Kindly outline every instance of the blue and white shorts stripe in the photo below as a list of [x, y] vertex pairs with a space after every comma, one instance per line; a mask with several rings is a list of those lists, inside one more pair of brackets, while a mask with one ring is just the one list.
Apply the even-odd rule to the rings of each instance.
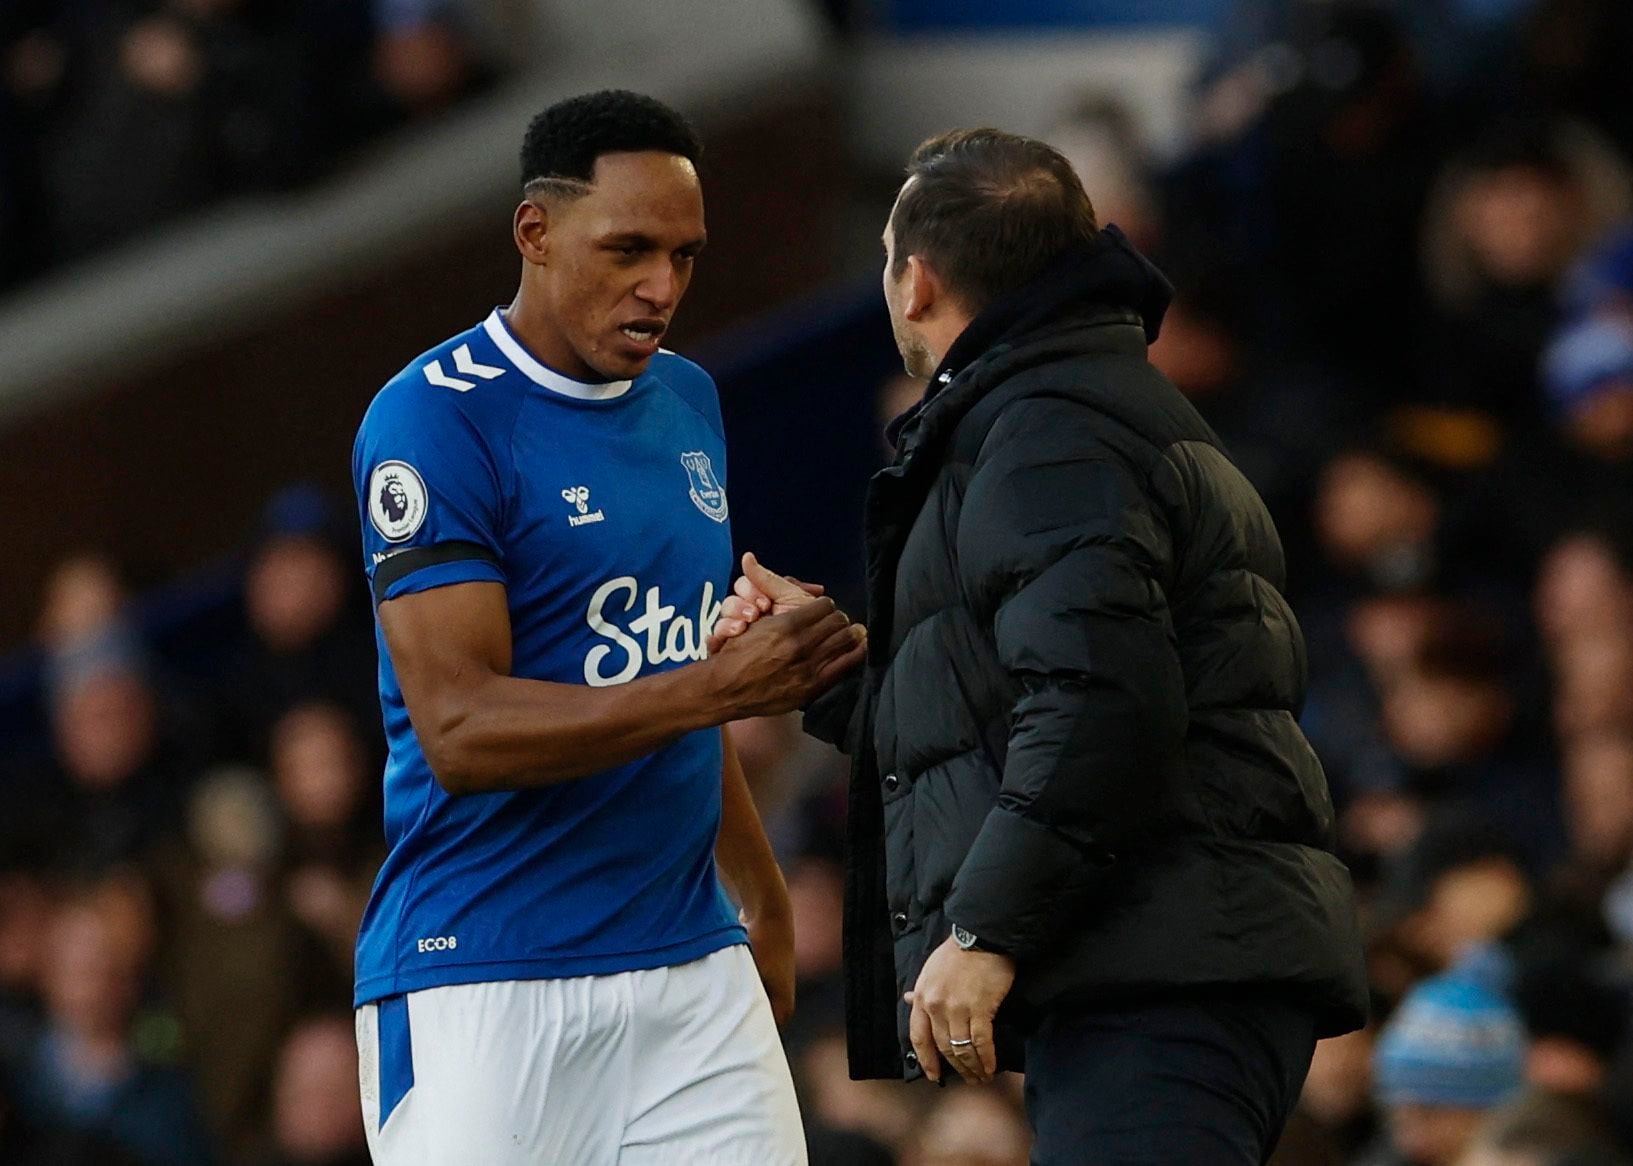
[[377, 1166], [446, 1166], [454, 1162], [486, 1166], [674, 1166], [681, 1163], [757, 1166], [805, 1166], [807, 1153], [792, 1081], [766, 997], [747, 946], [733, 945], [689, 964], [599, 976], [454, 985], [413, 992], [361, 1007], [356, 1014], [364, 1116], [371, 1154]]

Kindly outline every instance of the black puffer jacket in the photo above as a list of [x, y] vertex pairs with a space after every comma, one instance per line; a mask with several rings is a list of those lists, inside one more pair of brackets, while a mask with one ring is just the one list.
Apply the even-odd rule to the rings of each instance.
[[866, 513], [871, 657], [866, 671], [807, 710], [807, 730], [843, 746], [854, 758], [846, 919], [848, 1018], [853, 1075], [916, 1077], [902, 996], [954, 921], [1018, 957], [1018, 981], [1000, 1017], [1000, 1060], [1019, 1068], [1019, 1033], [1043, 1011], [1211, 986], [1278, 984], [1316, 1011], [1323, 1036], [1355, 1028], [1365, 1017], [1365, 985], [1348, 873], [1331, 852], [1333, 821], [1324, 775], [1296, 721], [1306, 675], [1302, 633], [1280, 592], [1285, 568], [1279, 539], [1261, 501], [1190, 404], [1145, 359], [1169, 296], [1164, 278], [1108, 227], [1094, 248], [1062, 257], [1038, 282], [981, 313], [947, 356], [927, 400], [898, 423], [898, 459], [871, 482]]

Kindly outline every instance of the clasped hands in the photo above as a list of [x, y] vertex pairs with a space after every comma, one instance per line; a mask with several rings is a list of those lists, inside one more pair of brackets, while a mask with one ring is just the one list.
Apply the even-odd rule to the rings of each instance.
[[[825, 595], [825, 587], [779, 574], [764, 567], [752, 553], [744, 553], [742, 560], [743, 573], [735, 582], [732, 593], [722, 604], [719, 618], [707, 641], [709, 655], [715, 655], [731, 640], [743, 635], [754, 622], [765, 615], [782, 615], [796, 611]], [[865, 627], [853, 624], [858, 641], [865, 639]]]

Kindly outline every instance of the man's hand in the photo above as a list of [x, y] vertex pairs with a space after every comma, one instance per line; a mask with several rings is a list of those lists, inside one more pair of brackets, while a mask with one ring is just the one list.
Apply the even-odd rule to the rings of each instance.
[[910, 1037], [920, 1065], [931, 1081], [940, 1081], [942, 1056], [969, 1082], [990, 1082], [998, 1071], [993, 1021], [1015, 978], [1015, 964], [1010, 957], [996, 953], [961, 949], [950, 937], [927, 959], [913, 990], [903, 997], [911, 1006]]
[[795, 610], [763, 617], [698, 667], [710, 668], [717, 695], [731, 712], [731, 719], [781, 714], [803, 707], [864, 661], [866, 654], [865, 636], [828, 598], [814, 598]]
[[752, 553], [745, 553], [742, 559], [743, 574], [734, 583], [734, 593], [723, 602], [721, 614], [708, 641], [708, 650], [711, 655], [720, 651], [729, 640], [741, 635], [763, 615], [788, 614], [825, 595], [825, 587], [778, 574], [764, 567]]
[[792, 911], [784, 891], [781, 909], [761, 908], [751, 913], [746, 907], [740, 912], [740, 920], [747, 930], [752, 955], [769, 1000], [774, 1018], [779, 1028], [785, 1026], [795, 1008], [795, 984], [794, 929]]

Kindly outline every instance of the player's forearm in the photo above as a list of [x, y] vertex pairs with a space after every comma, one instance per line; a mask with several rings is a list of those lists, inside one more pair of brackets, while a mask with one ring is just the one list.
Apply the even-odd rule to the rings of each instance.
[[457, 705], [440, 712], [436, 725], [420, 732], [433, 769], [444, 788], [457, 795], [539, 787], [585, 777], [651, 754], [688, 733], [719, 725], [734, 713], [713, 683], [708, 661], [640, 679], [625, 685], [602, 688], [537, 681], [497, 675], [463, 690]]
[[750, 918], [771, 914], [787, 914], [790, 910], [785, 880], [765, 832], [728, 728], [723, 728], [722, 821], [715, 851], [717, 864], [723, 881]]

